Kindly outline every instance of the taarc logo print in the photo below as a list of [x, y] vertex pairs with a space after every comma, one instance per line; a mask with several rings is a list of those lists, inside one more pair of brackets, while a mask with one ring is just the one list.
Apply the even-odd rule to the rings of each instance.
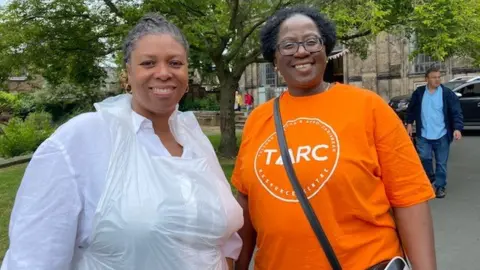
[[[305, 193], [309, 199], [315, 196], [329, 180], [334, 172], [337, 165], [340, 153], [340, 147], [337, 135], [330, 126], [319, 119], [315, 118], [298, 118], [287, 122], [284, 126], [285, 134], [289, 149], [289, 153], [298, 178], [304, 189]], [[277, 140], [276, 131], [260, 146], [255, 156], [254, 167], [256, 175], [261, 184], [271, 195], [280, 200], [287, 202], [299, 202], [285, 171]]]

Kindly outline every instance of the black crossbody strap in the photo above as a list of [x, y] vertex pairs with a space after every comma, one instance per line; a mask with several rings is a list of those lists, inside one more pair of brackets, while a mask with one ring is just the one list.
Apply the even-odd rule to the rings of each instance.
[[323, 230], [319, 221], [316, 216], [314, 211], [297, 178], [291, 161], [283, 128], [283, 124], [280, 113], [279, 96], [274, 101], [274, 119], [278, 142], [282, 158], [283, 164], [287, 174], [305, 214], [317, 238], [323, 249], [325, 254], [328, 259], [330, 264], [334, 270], [340, 270], [342, 269], [333, 249], [331, 246], [329, 241]]

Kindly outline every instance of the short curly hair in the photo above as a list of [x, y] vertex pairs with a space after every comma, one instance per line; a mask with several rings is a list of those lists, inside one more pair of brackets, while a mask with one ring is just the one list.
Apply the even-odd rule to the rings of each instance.
[[298, 14], [304, 15], [311, 18], [315, 23], [322, 36], [327, 56], [331, 53], [336, 43], [336, 32], [334, 24], [315, 9], [307, 6], [296, 6], [284, 8], [278, 11], [269, 18], [261, 30], [260, 33], [261, 48], [264, 59], [270, 62], [274, 62], [278, 35], [281, 24], [287, 19]]

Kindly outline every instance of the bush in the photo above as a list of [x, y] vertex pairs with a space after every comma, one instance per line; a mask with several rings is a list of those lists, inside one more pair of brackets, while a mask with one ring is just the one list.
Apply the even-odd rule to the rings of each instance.
[[16, 95], [17, 99], [17, 102], [14, 111], [13, 115], [20, 118], [24, 119], [31, 113], [35, 111], [36, 111], [36, 104], [34, 94], [28, 93], [21, 93]]
[[32, 113], [23, 121], [21, 118], [17, 117], [12, 118], [7, 124], [2, 127], [3, 134], [0, 135], [0, 157], [8, 158], [23, 155], [34, 152], [38, 146], [54, 132], [55, 128], [52, 122], [52, 118], [50, 114], [43, 112]]
[[219, 103], [218, 103], [216, 99], [216, 95], [215, 95], [210, 94], [205, 97], [206, 98], [190, 100], [192, 99], [185, 99], [180, 105], [180, 106], [179, 110], [184, 111], [219, 111], [220, 109]]
[[4, 113], [13, 114], [17, 107], [18, 101], [17, 96], [8, 92], [0, 91], [0, 113]]
[[48, 85], [44, 88], [35, 92], [34, 96], [35, 108], [38, 111], [45, 111], [51, 114], [54, 122], [63, 123], [71, 117], [83, 112], [91, 111], [94, 109], [93, 104], [100, 101], [113, 94], [105, 91], [101, 90], [99, 86], [87, 86], [75, 85], [67, 83], [63, 83], [55, 86], [51, 85]]
[[207, 95], [206, 97], [200, 100], [200, 104], [201, 110], [212, 111], [219, 111], [220, 109], [220, 108], [219, 104], [216, 99], [216, 95]]
[[26, 94], [24, 93], [16, 94], [5, 92], [0, 91], [0, 113], [5, 113], [9, 115], [18, 117], [24, 119], [27, 115], [35, 110], [35, 102], [34, 98], [32, 94]]

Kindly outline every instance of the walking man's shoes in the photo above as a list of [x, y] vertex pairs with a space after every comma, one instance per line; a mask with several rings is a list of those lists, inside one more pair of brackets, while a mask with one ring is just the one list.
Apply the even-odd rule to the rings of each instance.
[[440, 187], [436, 189], [436, 198], [444, 198], [446, 196], [446, 192], [444, 187]]

